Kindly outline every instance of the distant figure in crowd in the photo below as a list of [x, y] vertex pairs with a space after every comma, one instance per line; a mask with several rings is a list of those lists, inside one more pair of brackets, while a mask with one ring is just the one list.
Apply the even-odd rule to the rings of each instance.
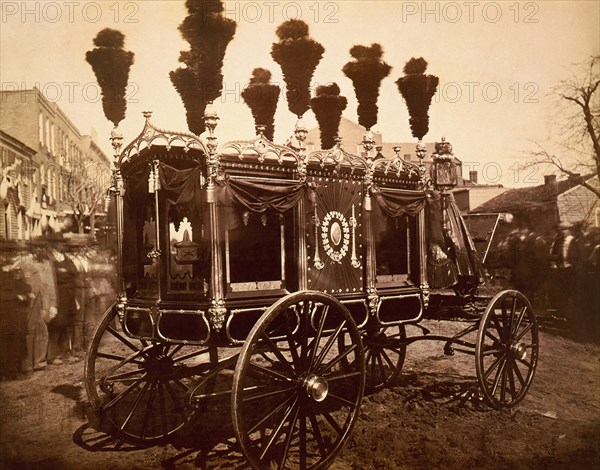
[[572, 324], [575, 330], [579, 329], [576, 312], [576, 298], [578, 291], [577, 267], [579, 263], [579, 257], [578, 242], [571, 233], [569, 224], [562, 222], [557, 227], [557, 231], [549, 251], [550, 271], [550, 276], [548, 289], [549, 301], [551, 305], [555, 307], [560, 315], [568, 319]]
[[511, 283], [514, 288], [522, 292], [529, 300], [534, 308], [542, 299], [538, 298], [543, 296], [543, 287], [546, 281], [547, 263], [547, 245], [544, 239], [525, 225], [519, 229], [512, 232], [500, 245], [504, 261], [506, 266], [511, 269]]
[[26, 321], [32, 301], [31, 289], [25, 281], [23, 271], [20, 266], [21, 257], [16, 246], [2, 246], [0, 262], [0, 378], [5, 379], [16, 379], [22, 370], [22, 361], [26, 346], [23, 340], [26, 329]]
[[58, 315], [49, 325], [49, 338], [48, 359], [52, 365], [60, 365], [64, 360], [73, 361], [77, 360], [74, 351], [75, 327], [77, 320], [78, 306], [76, 300], [77, 282], [78, 274], [76, 266], [70, 258], [65, 254], [66, 250], [64, 246], [59, 250], [55, 248], [50, 250], [55, 270], [57, 290], [58, 306]]
[[35, 371], [45, 370], [47, 363], [47, 354], [49, 337], [48, 332], [48, 325], [58, 316], [58, 303], [55, 270], [49, 258], [49, 253], [46, 246], [35, 246], [32, 254], [26, 255], [21, 264], [25, 279], [31, 290], [33, 299], [29, 306], [29, 310], [26, 320], [27, 329], [25, 337], [26, 351], [24, 356], [22, 369], [24, 374], [30, 374]]

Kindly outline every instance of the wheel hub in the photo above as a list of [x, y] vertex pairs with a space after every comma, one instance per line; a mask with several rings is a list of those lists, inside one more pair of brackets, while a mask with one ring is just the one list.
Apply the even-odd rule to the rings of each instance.
[[511, 351], [517, 359], [524, 360], [527, 356], [527, 349], [524, 343], [520, 342], [517, 342], [511, 346]]
[[168, 375], [173, 372], [174, 362], [171, 357], [163, 355], [159, 355], [145, 362], [144, 365], [145, 370], [150, 374], [156, 376], [164, 376]]
[[317, 402], [323, 401], [326, 397], [328, 393], [328, 384], [325, 379], [314, 374], [311, 374], [305, 378], [303, 382], [303, 387], [306, 392], [308, 396]]

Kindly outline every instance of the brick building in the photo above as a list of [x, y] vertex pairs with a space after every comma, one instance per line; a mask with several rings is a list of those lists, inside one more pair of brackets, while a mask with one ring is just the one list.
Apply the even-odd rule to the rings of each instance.
[[[30, 154], [27, 165], [19, 165], [23, 172], [26, 168], [28, 175], [22, 175], [21, 179], [28, 182], [27, 193], [21, 196], [28, 202], [21, 206], [21, 221], [15, 220], [26, 227], [20, 232], [11, 227], [0, 232], [0, 236], [23, 239], [72, 230], [76, 211], [75, 200], [83, 197], [89, 199], [91, 194], [101, 194], [108, 185], [110, 174], [110, 160], [95, 142], [96, 137], [82, 134], [57, 104], [48, 101], [37, 88], [29, 90], [9, 91], [0, 91], [0, 129], [3, 133], [3, 148], [7, 153], [7, 159], [2, 161], [3, 172], [14, 163], [7, 152], [14, 152], [17, 141], [23, 148], [23, 152]], [[82, 200], [86, 218], [102, 209], [95, 204]], [[9, 217], [3, 214], [3, 218], [13, 224], [12, 211]], [[23, 155], [18, 160], [27, 160]], [[8, 207], [2, 195], [4, 206]]]

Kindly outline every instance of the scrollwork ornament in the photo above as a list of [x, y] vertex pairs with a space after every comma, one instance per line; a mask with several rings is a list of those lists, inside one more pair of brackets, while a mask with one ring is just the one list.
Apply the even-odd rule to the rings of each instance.
[[215, 332], [220, 332], [223, 326], [227, 312], [227, 310], [224, 305], [224, 300], [213, 300], [212, 305], [209, 309], [209, 321], [212, 328]]

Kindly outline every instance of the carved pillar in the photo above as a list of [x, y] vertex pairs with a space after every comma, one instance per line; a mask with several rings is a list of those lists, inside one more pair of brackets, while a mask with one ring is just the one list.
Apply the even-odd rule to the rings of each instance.
[[218, 165], [217, 140], [214, 134], [219, 118], [215, 111], [209, 108], [205, 113], [205, 123], [209, 133], [207, 140], [207, 147], [209, 152], [208, 159], [208, 169], [207, 200], [209, 207], [209, 215], [211, 254], [211, 280], [210, 284], [211, 298], [209, 312], [209, 320], [212, 327], [217, 333], [221, 330], [225, 319], [226, 311], [224, 300], [222, 255], [221, 250], [221, 236], [218, 224], [218, 218], [216, 202], [215, 188], [218, 177]]

